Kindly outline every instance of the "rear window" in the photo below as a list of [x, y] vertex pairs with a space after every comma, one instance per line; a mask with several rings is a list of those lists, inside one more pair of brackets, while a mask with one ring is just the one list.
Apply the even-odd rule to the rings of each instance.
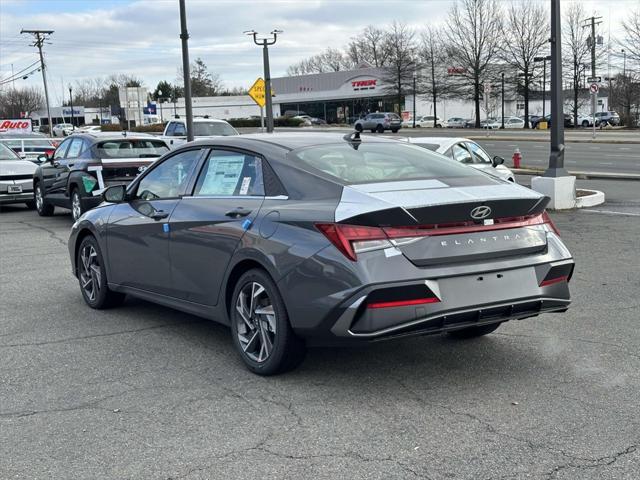
[[438, 144], [424, 143], [415, 143], [413, 144], [427, 149], [435, 152], [440, 146]]
[[194, 122], [194, 136], [223, 136], [238, 135], [238, 133], [232, 126], [227, 123], [219, 122]]
[[392, 144], [378, 143], [355, 145], [344, 143], [310, 147], [294, 151], [290, 153], [302, 166], [312, 171], [319, 171], [337, 179], [346, 184], [370, 183], [461, 176], [476, 176], [483, 175], [474, 170], [419, 146], [397, 143]]
[[98, 156], [101, 158], [148, 158], [159, 157], [170, 150], [163, 141], [155, 140], [123, 139], [121, 140], [113, 140], [101, 142], [97, 147]]

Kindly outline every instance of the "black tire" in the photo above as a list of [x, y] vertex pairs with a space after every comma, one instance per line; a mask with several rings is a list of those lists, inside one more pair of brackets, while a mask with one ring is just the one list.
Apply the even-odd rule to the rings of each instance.
[[52, 216], [54, 212], [55, 207], [52, 205], [46, 202], [46, 198], [43, 190], [39, 182], [35, 184], [34, 193], [34, 200], [36, 207], [37, 213], [41, 216]]
[[376, 133], [376, 129], [374, 128], [375, 129], [371, 129], [371, 133]]
[[501, 323], [495, 323], [479, 326], [475, 326], [449, 332], [452, 337], [460, 339], [469, 339], [478, 337], [483, 336], [489, 334], [493, 332], [499, 327]]
[[[94, 309], [106, 309], [121, 305], [125, 298], [125, 294], [113, 291], [108, 288], [106, 273], [104, 262], [98, 242], [91, 234], [83, 239], [78, 250], [76, 260], [76, 264], [78, 279], [82, 295], [88, 306]], [[94, 256], [92, 252], [96, 252]]]
[[589, 127], [589, 122], [586, 120], [585, 119], [582, 123], [582, 127], [585, 128]]
[[[265, 376], [283, 373], [295, 368], [305, 359], [306, 347], [302, 339], [296, 336], [291, 327], [285, 305], [276, 285], [266, 271], [259, 269], [252, 269], [243, 274], [236, 283], [230, 306], [230, 318], [233, 343], [247, 368], [254, 373]], [[247, 305], [247, 295], [249, 291], [256, 304]], [[259, 310], [270, 311], [274, 314], [258, 313]], [[240, 310], [245, 312], [243, 317]]]
[[442, 125], [440, 124], [436, 124], [436, 128], [442, 128]]
[[397, 133], [398, 131], [398, 129], [391, 129], [392, 134], [393, 133]]
[[356, 124], [355, 126], [355, 130], [359, 132], [362, 132], [363, 130], [363, 128], [361, 124]]
[[27, 201], [25, 203], [28, 209], [32, 210], [36, 209], [36, 202], [34, 201]]
[[384, 133], [384, 126], [380, 124], [376, 127], [375, 131], [378, 133]]
[[73, 187], [71, 193], [70, 197], [71, 203], [71, 211], [74, 222], [78, 220], [85, 211], [82, 202], [78, 187]]

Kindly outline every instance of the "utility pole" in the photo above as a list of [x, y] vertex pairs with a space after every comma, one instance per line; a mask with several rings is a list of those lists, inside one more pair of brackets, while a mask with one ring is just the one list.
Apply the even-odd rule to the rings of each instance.
[[437, 91], [435, 75], [435, 61], [434, 56], [432, 51], [431, 58], [431, 69], [432, 87], [432, 91], [434, 111], [433, 110], [434, 116], [434, 129], [437, 124]]
[[626, 77], [626, 54], [625, 49], [622, 49], [621, 52], [623, 55], [623, 77], [627, 78]]
[[550, 81], [551, 93], [551, 141], [550, 148], [549, 167], [544, 173], [544, 177], [563, 177], [569, 175], [564, 166], [564, 123], [563, 102], [562, 79], [562, 53], [560, 0], [551, 0], [551, 37], [550, 41], [551, 45], [551, 77]]
[[278, 34], [283, 33], [282, 30], [275, 29], [271, 32], [272, 38], [257, 38], [258, 33], [254, 30], [242, 32], [252, 36], [255, 44], [263, 47], [263, 63], [264, 69], [266, 114], [267, 132], [272, 133], [274, 129], [274, 125], [272, 101], [272, 93], [268, 50], [268, 46], [274, 45], [276, 43]]
[[504, 72], [502, 72], [501, 75], [501, 116], [502, 116], [500, 129], [505, 129], [505, 125], [504, 121], [505, 117], [504, 108], [505, 104], [504, 95], [504, 85], [505, 87], [504, 80]]
[[[595, 22], [603, 17], [597, 17], [593, 16], [585, 21], [589, 22], [582, 28], [591, 28], [590, 44], [591, 50], [591, 74], [594, 79], [596, 76], [596, 40], [595, 29], [596, 25], [603, 22]], [[593, 131], [592, 135], [595, 139], [595, 122], [595, 115], [597, 108], [597, 92], [593, 92], [595, 93], [591, 93], [592, 101], [592, 113]]]
[[190, 68], [189, 58], [188, 45], [189, 33], [188, 35], [187, 27], [185, 5], [185, 0], [179, 0], [180, 14], [181, 32], [180, 36], [182, 44], [183, 75], [184, 83], [184, 90], [185, 108], [187, 131], [187, 141], [194, 141], [192, 104], [191, 91]]
[[36, 46], [39, 50], [39, 54], [43, 79], [48, 121], [49, 132], [49, 136], [52, 136], [52, 128], [53, 128], [50, 110], [50, 106], [44, 60], [43, 56], [42, 47], [45, 41], [54, 31], [50, 30], [26, 30], [22, 29], [20, 33], [25, 34], [23, 33], [34, 35], [35, 40], [32, 46]]

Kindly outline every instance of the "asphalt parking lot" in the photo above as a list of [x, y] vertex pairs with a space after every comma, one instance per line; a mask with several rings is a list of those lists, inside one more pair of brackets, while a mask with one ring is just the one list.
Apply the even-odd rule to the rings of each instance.
[[640, 479], [640, 298], [640, 182], [608, 182], [606, 188], [616, 189], [611, 202], [592, 210], [552, 214], [578, 264], [571, 285], [574, 303], [569, 312], [504, 324], [495, 334], [472, 341], [455, 341], [445, 336], [416, 338], [355, 349], [312, 349], [300, 369], [281, 377], [261, 378], [248, 372], [234, 353], [227, 328], [138, 300], [128, 300], [122, 308], [96, 312], [85, 306], [70, 268], [66, 244], [71, 218], [64, 213], [45, 219], [19, 206], [2, 208], [0, 216], [0, 478], [185, 479], [229, 478], [506, 479]]

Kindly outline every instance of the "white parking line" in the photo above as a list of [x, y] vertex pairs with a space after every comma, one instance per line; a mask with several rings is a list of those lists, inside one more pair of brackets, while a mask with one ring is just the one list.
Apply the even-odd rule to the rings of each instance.
[[630, 148], [626, 147], [620, 147], [619, 150], [630, 150]]
[[605, 214], [617, 215], [628, 216], [635, 216], [640, 217], [640, 214], [638, 213], [617, 212], [615, 211], [603, 210], [585, 209], [581, 211], [587, 212]]
[[599, 165], [613, 165], [613, 162], [598, 162]]
[[567, 160], [567, 163], [570, 164], [577, 164], [577, 161], [569, 160]]

